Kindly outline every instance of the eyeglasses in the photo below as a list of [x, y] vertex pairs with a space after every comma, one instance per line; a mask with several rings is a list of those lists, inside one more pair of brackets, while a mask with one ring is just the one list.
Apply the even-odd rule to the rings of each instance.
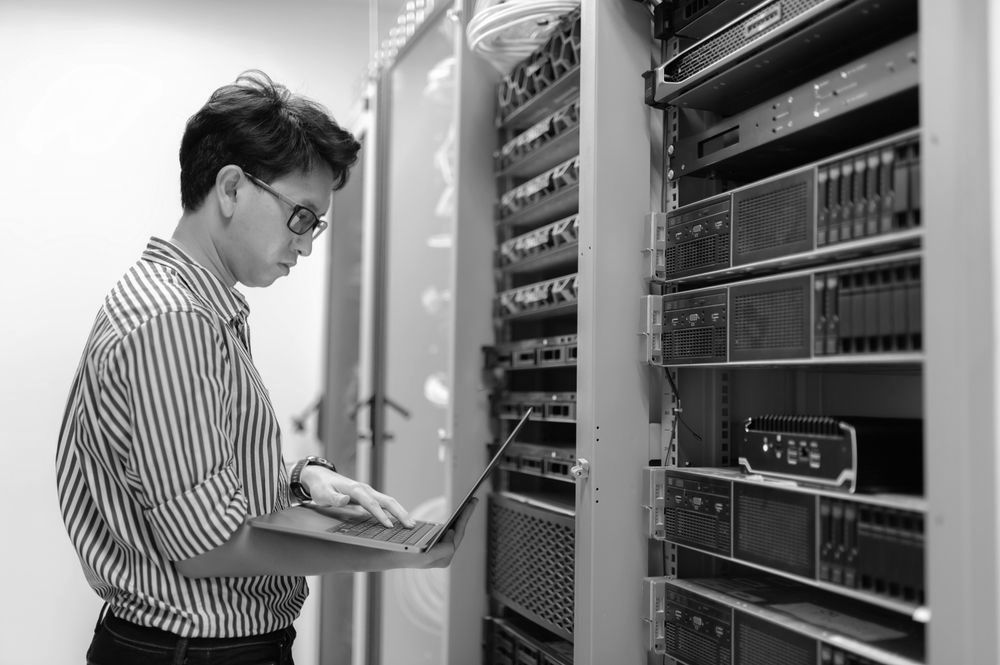
[[326, 221], [319, 219], [312, 210], [298, 203], [274, 189], [266, 183], [252, 175], [244, 172], [249, 180], [281, 201], [292, 207], [292, 212], [287, 221], [288, 228], [297, 235], [302, 235], [311, 232], [313, 240], [324, 231], [328, 225]]

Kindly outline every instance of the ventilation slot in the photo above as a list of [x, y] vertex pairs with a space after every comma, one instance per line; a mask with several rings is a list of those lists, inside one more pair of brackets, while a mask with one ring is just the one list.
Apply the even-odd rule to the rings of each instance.
[[795, 185], [742, 200], [737, 203], [736, 246], [737, 255], [776, 248], [808, 241], [809, 203], [807, 182], [802, 181]]

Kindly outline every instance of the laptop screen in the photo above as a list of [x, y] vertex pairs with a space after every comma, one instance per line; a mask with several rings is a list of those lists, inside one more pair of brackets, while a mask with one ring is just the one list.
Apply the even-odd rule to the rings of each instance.
[[451, 516], [444, 526], [435, 538], [435, 541], [451, 528], [452, 528], [463, 508], [472, 498], [477, 490], [488, 477], [492, 471], [499, 463], [506, 448], [513, 440], [528, 419], [534, 408], [528, 407], [516, 425], [505, 440], [499, 447], [497, 451], [478, 479], [474, 484], [465, 497], [456, 507]]

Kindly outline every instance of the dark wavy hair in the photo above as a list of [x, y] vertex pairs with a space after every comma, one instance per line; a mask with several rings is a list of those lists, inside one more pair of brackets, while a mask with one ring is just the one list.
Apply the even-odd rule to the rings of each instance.
[[346, 185], [350, 167], [355, 164], [360, 145], [353, 135], [338, 124], [325, 107], [305, 97], [291, 93], [285, 86], [276, 83], [258, 69], [241, 73], [234, 83], [217, 89], [201, 109], [187, 120], [180, 150], [180, 178], [182, 206], [188, 211], [197, 209], [211, 190], [220, 169], [227, 164], [234, 164], [268, 182], [296, 171], [308, 171], [321, 161], [330, 167], [334, 176], [334, 190]]

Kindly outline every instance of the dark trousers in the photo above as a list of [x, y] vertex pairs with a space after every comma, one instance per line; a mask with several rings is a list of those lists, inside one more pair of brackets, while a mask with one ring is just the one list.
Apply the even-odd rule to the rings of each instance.
[[236, 638], [186, 638], [158, 629], [141, 626], [115, 617], [109, 611], [102, 621], [98, 622], [93, 640], [87, 654], [87, 665], [293, 665], [292, 647], [296, 632], [292, 627], [266, 634]]

